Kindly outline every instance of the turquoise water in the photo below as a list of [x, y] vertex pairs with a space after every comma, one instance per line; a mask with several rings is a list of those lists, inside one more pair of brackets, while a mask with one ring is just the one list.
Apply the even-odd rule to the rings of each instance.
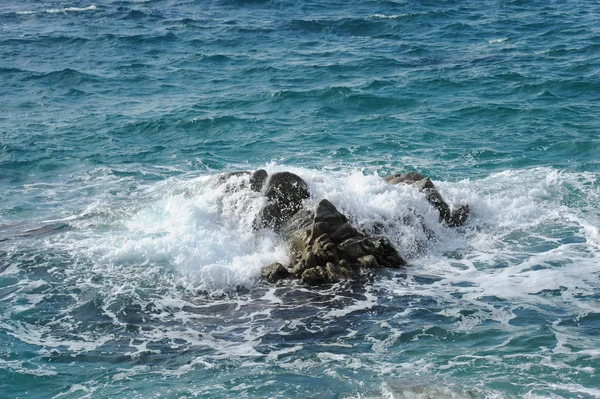
[[[600, 184], [600, 20], [597, 4], [590, 1], [299, 1], [237, 0], [59, 1], [7, 0], [0, 7], [0, 396], [8, 398], [446, 398], [600, 398]], [[272, 286], [258, 280], [261, 266], [288, 258], [286, 245], [271, 231], [253, 232], [251, 223], [265, 200], [249, 189], [231, 190], [247, 177], [217, 180], [222, 171], [259, 169], [293, 171], [306, 180], [316, 201], [326, 197], [363, 229], [379, 222], [410, 264], [406, 270], [380, 273], [369, 280], [313, 289], [293, 282]], [[439, 224], [436, 212], [415, 189], [383, 184], [381, 176], [408, 170], [427, 174], [451, 204], [470, 203], [472, 214], [466, 226], [453, 230]], [[417, 210], [435, 237], [391, 221]]]

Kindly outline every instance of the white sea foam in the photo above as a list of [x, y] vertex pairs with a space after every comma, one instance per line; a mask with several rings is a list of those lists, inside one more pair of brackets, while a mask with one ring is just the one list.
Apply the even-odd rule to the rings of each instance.
[[64, 13], [64, 14], [74, 12], [78, 12], [93, 11], [99, 8], [95, 5], [91, 5], [86, 7], [67, 7], [63, 8], [49, 9], [38, 11], [31, 10], [19, 11], [16, 12], [17, 15], [30, 15], [40, 13], [47, 13], [51, 14]]
[[412, 14], [403, 14], [393, 15], [379, 14], [375, 14], [371, 17], [381, 19], [396, 19], [411, 15]]
[[14, 360], [10, 361], [6, 360], [0, 358], [0, 368], [6, 370], [10, 370], [17, 373], [26, 374], [32, 375], [40, 377], [47, 376], [53, 376], [58, 375], [54, 367], [46, 366], [33, 366], [29, 364], [25, 361], [19, 360]]
[[[597, 216], [591, 212], [597, 193], [594, 175], [561, 172], [548, 168], [500, 172], [483, 179], [454, 182], [434, 181], [442, 194], [454, 205], [467, 201], [473, 210], [467, 225], [454, 230], [439, 223], [437, 213], [415, 188], [388, 185], [377, 175], [360, 171], [330, 172], [272, 165], [267, 165], [268, 171], [290, 170], [306, 180], [313, 195], [307, 205], [327, 197], [357, 225], [366, 228], [377, 222], [386, 224], [386, 232], [410, 262], [405, 278], [378, 278], [358, 295], [335, 286], [318, 292], [297, 285], [293, 292], [319, 301], [298, 300], [297, 307], [314, 306], [312, 315], [290, 318], [276, 314], [288, 308], [293, 313], [296, 304], [281, 294], [282, 287], [271, 287], [252, 299], [231, 294], [235, 286], [255, 287], [261, 268], [270, 262], [287, 260], [287, 247], [273, 231], [254, 232], [251, 225], [265, 198], [247, 188], [248, 176], [233, 177], [225, 181], [213, 176], [184, 176], [137, 188], [136, 195], [115, 203], [111, 196], [101, 197], [77, 218], [66, 218], [72, 229], [46, 239], [45, 244], [83, 261], [49, 270], [50, 275], [67, 280], [74, 302], [65, 304], [53, 321], [41, 326], [24, 323], [0, 322], [7, 333], [25, 343], [38, 346], [50, 356], [56, 350], [85, 354], [120, 338], [115, 332], [78, 331], [73, 337], [61, 333], [78, 329], [77, 313], [93, 304], [120, 332], [128, 327], [126, 306], [142, 309], [148, 326], [122, 343], [124, 354], [134, 361], [168, 351], [202, 347], [206, 354], [191, 362], [161, 371], [125, 370], [114, 377], [117, 382], [144, 373], [181, 375], [236, 359], [247, 368], [266, 361], [295, 372], [328, 372], [333, 379], [341, 377], [339, 369], [366, 370], [383, 376], [450, 374], [483, 364], [528, 373], [527, 368], [544, 367], [548, 372], [593, 373], [589, 366], [573, 366], [563, 357], [589, 359], [599, 357], [593, 339], [573, 335], [570, 327], [554, 322], [548, 333], [555, 341], [541, 353], [531, 357], [510, 354], [515, 338], [529, 330], [512, 322], [524, 308], [552, 315], [552, 306], [582, 317], [597, 312], [598, 304], [592, 297], [598, 292]], [[492, 343], [490, 356], [468, 351], [440, 362], [429, 356], [413, 361], [389, 362], [385, 355], [418, 341], [428, 345], [435, 333], [435, 325], [410, 326], [413, 316], [432, 311], [429, 300], [438, 305], [435, 316], [456, 323], [445, 328], [456, 334], [470, 334], [488, 330], [490, 322], [511, 336]], [[11, 305], [11, 312], [28, 312], [53, 295], [41, 280], [23, 279], [2, 299]], [[317, 343], [322, 353], [316, 358], [305, 355], [305, 342], [284, 342], [298, 334], [321, 334], [330, 326], [347, 319], [361, 319], [361, 329], [349, 327], [335, 339]], [[406, 307], [380, 321], [368, 319], [387, 298], [414, 298]], [[388, 389], [382, 397], [412, 397], [425, 391], [441, 397], [460, 397], [461, 390], [436, 391], [436, 387], [423, 387], [422, 391]], [[130, 183], [127, 178], [105, 177], [100, 171], [81, 184], [119, 186]], [[436, 236], [429, 241], [420, 227], [397, 222], [413, 212], [422, 216], [424, 225]], [[578, 208], [567, 206], [572, 190], [582, 193]], [[354, 349], [359, 340], [370, 349], [350, 357], [345, 351]], [[283, 337], [283, 341], [265, 350], [262, 341], [273, 342], [272, 334]], [[196, 289], [205, 290], [210, 294], [206, 302], [195, 300]], [[481, 386], [480, 392], [492, 398], [494, 393]], [[417, 250], [410, 249], [422, 240], [426, 243]], [[504, 364], [513, 355], [517, 365]], [[231, 293], [221, 300], [222, 291]], [[97, 305], [90, 302], [102, 298]]]
[[80, 12], [97, 10], [99, 8], [95, 5], [91, 5], [87, 7], [69, 7], [57, 9], [51, 9], [45, 10], [45, 12], [50, 13], [59, 13], [76, 12]]
[[[501, 172], [481, 180], [466, 180], [454, 183], [435, 181], [436, 186], [447, 200], [456, 206], [467, 201], [471, 207], [471, 216], [466, 226], [453, 230], [439, 223], [437, 213], [418, 191], [408, 186], [389, 186], [377, 175], [353, 171], [348, 173], [319, 171], [300, 168], [286, 168], [273, 164], [267, 166], [269, 173], [285, 169], [298, 174], [307, 181], [313, 196], [309, 203], [325, 198], [329, 199], [358, 226], [367, 229], [375, 223], [385, 223], [385, 232], [411, 264], [409, 274], [440, 276], [444, 278], [431, 289], [440, 291], [440, 286], [464, 293], [464, 298], [475, 300], [482, 296], [529, 299], [539, 291], [567, 288], [563, 296], [574, 297], [578, 294], [588, 294], [597, 288], [593, 274], [598, 252], [598, 221], [564, 205], [563, 200], [573, 188], [593, 192], [593, 174], [568, 174], [548, 168]], [[121, 206], [112, 208], [103, 199], [89, 207], [79, 221], [66, 218], [71, 224], [85, 229], [69, 233], [61, 244], [69, 251], [80, 251], [92, 257], [97, 265], [124, 267], [119, 265], [154, 265], [174, 271], [188, 282], [211, 290], [240, 285], [252, 286], [263, 266], [275, 261], [286, 263], [287, 247], [274, 232], [267, 230], [257, 232], [252, 229], [252, 221], [266, 200], [247, 187], [248, 176], [238, 176], [222, 182], [214, 176], [202, 176], [181, 180], [166, 180], [143, 189], [143, 195], [136, 198], [129, 210]], [[436, 236], [430, 241], [422, 227], [398, 223], [401, 218], [415, 214], [422, 216], [422, 224]], [[103, 217], [111, 229], [102, 235], [89, 229], [90, 217]], [[459, 283], [468, 283], [469, 287], [455, 288]]]
[[[409, 380], [407, 381], [389, 381], [383, 384], [379, 395], [355, 395], [347, 397], [347, 399], [430, 399], [434, 398], [445, 399], [463, 399], [479, 397], [473, 392], [460, 388], [448, 385], [440, 384], [435, 384], [419, 382]], [[493, 399], [501, 399], [507, 397], [500, 393], [486, 390], [484, 398]]]

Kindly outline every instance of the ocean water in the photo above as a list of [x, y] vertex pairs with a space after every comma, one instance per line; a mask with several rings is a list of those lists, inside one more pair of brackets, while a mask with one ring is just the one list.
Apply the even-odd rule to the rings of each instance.
[[[0, 5], [0, 398], [341, 398], [596, 398], [600, 396], [600, 18], [596, 1], [261, 0], [4, 0]], [[260, 169], [293, 171], [305, 179], [313, 194], [307, 205], [327, 197], [361, 229], [379, 223], [410, 265], [403, 270], [380, 272], [363, 280], [315, 288], [292, 282], [274, 285], [259, 280], [261, 266], [287, 259], [287, 245], [272, 230], [252, 231], [252, 220], [266, 200], [243, 186], [246, 176], [218, 180], [225, 171]], [[472, 213], [465, 226], [454, 229], [444, 226], [422, 195], [409, 187], [386, 185], [381, 178], [392, 172], [418, 171], [431, 177], [443, 196], [452, 204], [469, 203]], [[391, 222], [415, 210], [434, 235]]]

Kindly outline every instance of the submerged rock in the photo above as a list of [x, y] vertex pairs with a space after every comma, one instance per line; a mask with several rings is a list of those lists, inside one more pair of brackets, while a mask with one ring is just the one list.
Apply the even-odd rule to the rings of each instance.
[[338, 282], [345, 279], [356, 277], [360, 269], [378, 268], [382, 267], [395, 268], [407, 264], [387, 238], [368, 236], [360, 232], [349, 223], [347, 217], [338, 211], [332, 203], [325, 199], [320, 201], [314, 210], [304, 209], [294, 215], [283, 231], [284, 238], [289, 240], [291, 247], [291, 267], [289, 271], [292, 275], [311, 285]]
[[[289, 221], [292, 216], [302, 208], [302, 201], [310, 197], [310, 191], [305, 181], [298, 176], [289, 172], [279, 172], [271, 175], [264, 184], [260, 184], [264, 194], [268, 198], [268, 202], [258, 215], [254, 223], [256, 228], [261, 228], [270, 227], [277, 230], [282, 226]], [[253, 176], [253, 187], [258, 187], [260, 181], [267, 179], [266, 172], [257, 171]]]
[[440, 217], [440, 221], [444, 221], [449, 227], [457, 227], [463, 225], [466, 221], [469, 215], [469, 207], [466, 203], [453, 211], [439, 193], [430, 179], [416, 172], [410, 172], [403, 174], [393, 174], [383, 179], [390, 184], [408, 184], [414, 186], [420, 191], [424, 193], [428, 201], [438, 210]]
[[[274, 263], [267, 266], [262, 270], [262, 276], [266, 281], [275, 282], [289, 278], [299, 279], [307, 284], [314, 285], [337, 282], [357, 277], [362, 269], [397, 268], [407, 264], [388, 239], [377, 234], [385, 233], [387, 223], [396, 224], [396, 220], [378, 222], [370, 226], [361, 226], [361, 232], [351, 224], [346, 216], [338, 211], [334, 205], [326, 199], [321, 200], [314, 209], [303, 208], [303, 202], [311, 196], [307, 183], [296, 174], [288, 172], [280, 172], [269, 175], [265, 170], [260, 169], [253, 172], [240, 171], [227, 173], [220, 176], [219, 181], [229, 183], [231, 178], [249, 174], [249, 180], [243, 179], [232, 180], [230, 189], [239, 189], [240, 184], [264, 195], [267, 201], [254, 220], [255, 229], [271, 228], [280, 233], [290, 246], [290, 263], [285, 266], [280, 263]], [[445, 202], [430, 179], [415, 171], [403, 174], [394, 174], [383, 179], [390, 184], [409, 184], [425, 194], [426, 198], [439, 212], [440, 220], [453, 227], [464, 224], [469, 214], [469, 205], [464, 205], [454, 210]], [[424, 241], [429, 239], [434, 235], [425, 225], [421, 216], [416, 215], [403, 215], [402, 224], [419, 227], [424, 230]], [[425, 243], [417, 243], [416, 250]]]

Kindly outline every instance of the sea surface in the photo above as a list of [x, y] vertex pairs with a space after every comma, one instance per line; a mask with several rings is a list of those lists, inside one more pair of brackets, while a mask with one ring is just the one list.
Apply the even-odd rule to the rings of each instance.
[[[597, 1], [507, 0], [62, 0], [3, 0], [0, 4], [0, 398], [84, 398], [321, 398], [325, 399], [468, 398], [600, 398], [600, 9]], [[360, 228], [379, 223], [410, 265], [403, 270], [381, 271], [357, 281], [312, 288], [292, 281], [274, 285], [259, 280], [262, 266], [287, 259], [287, 244], [272, 230], [253, 231], [252, 221], [266, 199], [245, 187], [247, 176], [218, 179], [223, 172], [260, 169], [295, 172], [307, 182], [312, 194], [307, 206], [327, 197]], [[439, 223], [436, 210], [412, 187], [387, 185], [381, 177], [410, 170], [426, 174], [453, 207], [468, 202], [472, 213], [465, 226], [453, 229]], [[433, 235], [427, 238], [422, 230], [392, 223], [415, 211]]]

